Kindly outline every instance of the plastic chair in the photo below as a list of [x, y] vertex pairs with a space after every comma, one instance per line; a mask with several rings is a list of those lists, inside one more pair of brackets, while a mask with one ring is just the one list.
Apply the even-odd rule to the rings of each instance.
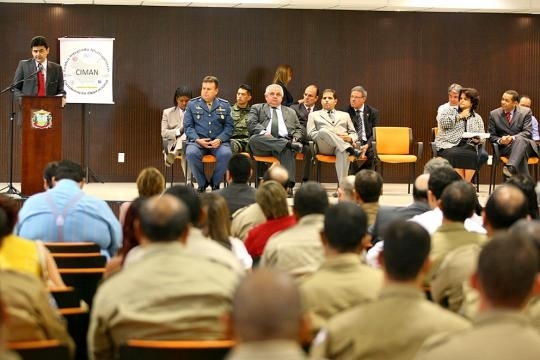
[[39, 340], [37, 341], [29, 341], [11, 342], [7, 343], [7, 348], [18, 353], [23, 360], [42, 360], [46, 359], [63, 360], [71, 360], [67, 345], [61, 343], [57, 340]]
[[106, 257], [97, 251], [96, 253], [51, 253], [59, 269], [72, 268], [100, 268], [104, 267], [107, 261]]
[[[319, 154], [318, 152], [317, 145], [312, 141], [310, 141], [309, 144], [311, 151], [313, 155], [313, 161], [315, 166], [316, 176], [316, 181], [320, 183], [321, 181], [321, 163], [330, 164], [336, 164], [336, 156], [332, 155]], [[349, 159], [351, 162], [356, 160], [354, 156], [349, 156]], [[365, 157], [358, 160], [366, 160]]]
[[409, 164], [409, 168], [410, 172], [408, 186], [408, 193], [410, 194], [411, 185], [414, 181], [416, 172], [415, 167], [418, 159], [422, 157], [423, 147], [423, 142], [416, 143], [417, 146], [416, 155], [412, 152], [413, 144], [413, 140], [412, 129], [407, 127], [374, 127], [374, 140], [372, 144], [375, 158], [377, 161], [377, 166], [380, 166], [381, 177], [383, 174], [383, 163], [398, 164]]
[[93, 253], [100, 252], [100, 247], [96, 243], [90, 242], [44, 242], [44, 244], [51, 253]]
[[120, 360], [130, 360], [134, 359], [141, 360], [185, 360], [189, 359], [198, 360], [219, 360], [224, 359], [226, 355], [235, 344], [233, 340], [209, 340], [191, 341], [181, 340], [177, 341], [173, 340], [128, 340], [126, 344], [120, 346]]

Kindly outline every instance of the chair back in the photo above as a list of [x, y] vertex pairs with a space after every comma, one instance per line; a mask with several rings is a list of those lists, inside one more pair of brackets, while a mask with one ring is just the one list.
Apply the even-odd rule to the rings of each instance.
[[376, 153], [382, 155], [386, 154], [399, 155], [406, 155], [410, 154], [410, 148], [412, 141], [412, 129], [407, 127], [374, 127], [374, 140], [376, 144]]
[[58, 360], [71, 360], [67, 345], [61, 343], [57, 340], [40, 340], [38, 341], [31, 341], [11, 342], [7, 344], [7, 348], [18, 353], [22, 360], [47, 360], [51, 359]]
[[128, 342], [120, 347], [120, 360], [130, 360], [134, 359], [141, 360], [223, 360], [227, 354], [234, 345], [234, 341], [230, 340], [206, 340], [196, 341], [154, 340], [128, 340]]
[[106, 257], [97, 251], [96, 253], [51, 253], [59, 269], [74, 268], [100, 268], [104, 267], [107, 261]]
[[100, 247], [96, 243], [90, 242], [44, 242], [44, 244], [51, 253], [91, 253], [100, 252]]

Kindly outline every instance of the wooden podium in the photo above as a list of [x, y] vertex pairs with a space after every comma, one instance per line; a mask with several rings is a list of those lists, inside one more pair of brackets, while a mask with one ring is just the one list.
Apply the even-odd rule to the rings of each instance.
[[42, 97], [34, 96], [22, 96], [22, 158], [21, 181], [21, 191], [24, 196], [28, 196], [44, 191], [43, 184], [43, 171], [46, 165], [52, 161], [58, 161], [62, 159], [62, 97], [52, 96], [46, 96]]

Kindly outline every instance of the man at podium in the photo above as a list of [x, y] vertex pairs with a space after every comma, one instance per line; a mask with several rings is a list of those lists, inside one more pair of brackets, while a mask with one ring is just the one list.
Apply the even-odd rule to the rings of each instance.
[[37, 36], [32, 39], [30, 44], [32, 57], [31, 59], [21, 60], [17, 67], [13, 81], [15, 85], [14, 92], [18, 100], [22, 95], [39, 96], [54, 96], [61, 95], [65, 97], [63, 73], [61, 66], [47, 59], [49, 52], [49, 46], [46, 38], [42, 36]]

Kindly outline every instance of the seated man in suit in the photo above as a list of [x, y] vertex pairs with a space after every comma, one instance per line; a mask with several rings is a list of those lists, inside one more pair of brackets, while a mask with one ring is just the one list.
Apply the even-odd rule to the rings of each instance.
[[[317, 86], [313, 84], [307, 86], [304, 92], [303, 100], [300, 100], [298, 104], [294, 104], [289, 107], [296, 111], [300, 124], [304, 131], [307, 127], [308, 117], [312, 112], [322, 109], [319, 103], [318, 105], [319, 94], [319, 90]], [[304, 182], [309, 180], [311, 168], [311, 162], [310, 160], [312, 156], [311, 152], [308, 146], [305, 146], [303, 150], [304, 156], [304, 171], [302, 181]], [[308, 139], [306, 135], [302, 140], [303, 145], [308, 145]]]
[[373, 128], [379, 125], [379, 111], [376, 109], [366, 104], [367, 92], [362, 86], [356, 86], [351, 89], [350, 101], [350, 105], [347, 110], [352, 120], [358, 135], [358, 139], [361, 144], [361, 150], [364, 152], [367, 159], [362, 163], [354, 163], [351, 167], [352, 174], [356, 174], [360, 169], [372, 169], [374, 166], [374, 153], [372, 148], [373, 134]]
[[[228, 162], [232, 154], [230, 141], [234, 128], [234, 123], [231, 116], [231, 110], [228, 101], [217, 97], [219, 80], [213, 76], [207, 76], [202, 79], [201, 96], [193, 99], [189, 102], [184, 117], [184, 128], [188, 142], [186, 146], [186, 156], [188, 164], [197, 182], [199, 192], [204, 192], [209, 185], [214, 190], [218, 189], [226, 171]], [[216, 165], [211, 178], [207, 181], [201, 157], [210, 153], [216, 157]]]
[[530, 109], [518, 105], [519, 95], [515, 90], [508, 90], [503, 93], [501, 100], [501, 107], [490, 112], [489, 123], [490, 142], [499, 144], [500, 154], [509, 157], [509, 162], [503, 167], [503, 173], [507, 178], [517, 173], [529, 174], [527, 162], [529, 157], [534, 156], [538, 156], [538, 149], [536, 144], [532, 139], [532, 129], [531, 120], [532, 114]]
[[310, 114], [308, 118], [307, 129], [308, 138], [312, 139], [316, 144], [318, 153], [337, 156], [335, 164], [339, 185], [347, 175], [350, 163], [349, 156], [353, 156], [357, 159], [360, 157], [361, 151], [355, 148], [355, 143], [358, 138], [355, 128], [350, 117], [346, 112], [335, 110], [337, 99], [335, 90], [331, 89], [324, 89], [322, 97], [322, 102], [323, 110], [316, 111]]
[[248, 116], [248, 127], [250, 133], [249, 146], [254, 155], [268, 156], [269, 155], [275, 156], [288, 171], [290, 177], [288, 186], [290, 196], [295, 183], [296, 170], [295, 157], [295, 153], [301, 152], [302, 148], [300, 141], [304, 134], [295, 111], [285, 106], [281, 106], [281, 102], [283, 98], [283, 90], [281, 86], [276, 84], [272, 84], [267, 86], [265, 93], [266, 103], [262, 103], [253, 105]]

